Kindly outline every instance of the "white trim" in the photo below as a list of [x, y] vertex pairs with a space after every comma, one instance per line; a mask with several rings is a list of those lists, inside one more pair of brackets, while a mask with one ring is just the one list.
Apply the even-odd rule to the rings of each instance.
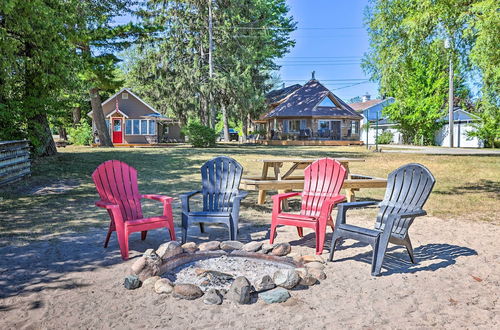
[[124, 144], [125, 142], [124, 135], [125, 137], [124, 131], [125, 133], [125, 119], [121, 117], [111, 117], [110, 121], [110, 125], [111, 133], [112, 134], [111, 138], [113, 145], [115, 142], [113, 141], [114, 135], [114, 125], [113, 121], [115, 120], [119, 120], [121, 121], [120, 128], [121, 126], [122, 139], [121, 137], [122, 142], [118, 143], [117, 141], [117, 144]]
[[[152, 111], [156, 113], [161, 114], [151, 106], [144, 101], [135, 94], [128, 88], [122, 88], [122, 89], [110, 97], [102, 103], [103, 106], [112, 100], [120, 94], [125, 91], [126, 91], [142, 103], [148, 108]], [[91, 116], [92, 111], [88, 112], [90, 113], [87, 113], [88, 116]]]
[[124, 113], [118, 109], [118, 110], [116, 109], [114, 110], [105, 117], [106, 118], [111, 117], [113, 114], [118, 113], [125, 117], [125, 118], [129, 118], [129, 116], [128, 116]]

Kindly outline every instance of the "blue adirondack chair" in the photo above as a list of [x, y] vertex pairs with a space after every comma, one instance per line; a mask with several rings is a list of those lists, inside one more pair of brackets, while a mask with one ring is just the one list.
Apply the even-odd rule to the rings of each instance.
[[[243, 169], [239, 163], [230, 157], [220, 156], [208, 161], [201, 167], [202, 183], [202, 190], [194, 191], [181, 195], [182, 207], [182, 243], [186, 242], [187, 238], [188, 228], [192, 223], [198, 223], [202, 232], [204, 232], [204, 223], [222, 223], [228, 226], [231, 240], [237, 240], [239, 212], [241, 200], [247, 196], [248, 192], [239, 191], [239, 187]], [[191, 211], [189, 204], [190, 198], [199, 193], [203, 194], [203, 211]]]
[[405, 246], [409, 255], [411, 262], [415, 263], [412, 246], [408, 230], [413, 221], [417, 217], [426, 215], [426, 212], [422, 209], [430, 194], [435, 183], [435, 179], [429, 170], [421, 164], [407, 164], [397, 169], [389, 174], [387, 187], [384, 199], [379, 205], [379, 209], [374, 230], [346, 224], [346, 214], [347, 210], [376, 204], [376, 202], [356, 202], [339, 204], [335, 229], [332, 237], [329, 261], [333, 259], [336, 243], [341, 240], [352, 239], [370, 244], [373, 248], [372, 269], [372, 275], [376, 276], [380, 274], [388, 243]]

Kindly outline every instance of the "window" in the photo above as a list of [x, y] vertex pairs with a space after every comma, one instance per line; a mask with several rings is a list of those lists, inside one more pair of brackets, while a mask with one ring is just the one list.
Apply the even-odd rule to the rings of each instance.
[[357, 121], [351, 121], [351, 130], [352, 134], [359, 134], [359, 122]]
[[293, 132], [298, 132], [300, 129], [300, 120], [289, 120], [288, 122], [289, 124], [288, 131]]
[[151, 120], [129, 119], [131, 120], [126, 120], [125, 129], [125, 134], [130, 135], [155, 135], [156, 133], [156, 121], [152, 120]]
[[153, 120], [149, 120], [149, 124], [148, 133], [149, 135], [153, 135], [156, 134], [156, 122]]
[[327, 96], [327, 98], [326, 96], [318, 106], [331, 107], [336, 107], [336, 106], [331, 99]]
[[148, 133], [148, 121], [146, 120], [140, 120], [140, 134], [143, 135], [147, 135]]
[[128, 99], [128, 93], [122, 93], [122, 99]]
[[132, 134], [132, 120], [126, 120], [125, 134], [130, 135]]
[[138, 120], [132, 120], [133, 123], [132, 127], [133, 125], [133, 130], [132, 134], [136, 135], [140, 134], [139, 125], [140, 121]]

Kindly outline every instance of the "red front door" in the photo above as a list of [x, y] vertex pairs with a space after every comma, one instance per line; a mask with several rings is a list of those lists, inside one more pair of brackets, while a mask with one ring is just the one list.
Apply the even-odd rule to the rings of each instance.
[[112, 140], [113, 143], [123, 143], [122, 124], [122, 119], [113, 118], [112, 121], [113, 125], [112, 126], [113, 133]]

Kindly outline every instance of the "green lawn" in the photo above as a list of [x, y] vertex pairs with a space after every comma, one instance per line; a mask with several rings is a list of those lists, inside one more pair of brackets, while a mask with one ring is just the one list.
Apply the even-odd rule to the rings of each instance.
[[[356, 173], [384, 177], [392, 170], [406, 163], [417, 162], [426, 165], [436, 177], [437, 183], [426, 207], [429, 214], [441, 218], [457, 218], [472, 221], [497, 221], [500, 217], [500, 158], [492, 156], [448, 156], [368, 152], [364, 147], [278, 147], [225, 145], [220, 147], [208, 149], [196, 149], [188, 147], [156, 148], [126, 148], [104, 149], [70, 146], [60, 150], [59, 155], [39, 160], [33, 164], [33, 174], [31, 178], [0, 192], [0, 246], [11, 243], [22, 244], [34, 240], [49, 239], [61, 233], [86, 230], [90, 227], [103, 227], [107, 225], [107, 213], [93, 206], [97, 196], [90, 174], [101, 162], [111, 159], [119, 159], [135, 167], [139, 173], [139, 187], [141, 192], [165, 194], [176, 197], [181, 193], [199, 188], [199, 167], [205, 161], [217, 155], [225, 155], [233, 157], [243, 165], [246, 175], [260, 175], [261, 165], [253, 160], [260, 158], [281, 157], [362, 157], [366, 162], [351, 164], [351, 172]], [[257, 193], [253, 191], [242, 205], [242, 221], [268, 225], [270, 221], [271, 203], [269, 198], [266, 205], [259, 206], [255, 204]], [[29, 192], [35, 187], [61, 182], [77, 183], [75, 188], [64, 193], [35, 195]], [[384, 189], [366, 189], [356, 195], [362, 199], [382, 199]], [[161, 209], [158, 203], [146, 201], [145, 214], [159, 213]], [[178, 199], [174, 209], [176, 221], [180, 223]], [[292, 206], [299, 206], [297, 201]]]

